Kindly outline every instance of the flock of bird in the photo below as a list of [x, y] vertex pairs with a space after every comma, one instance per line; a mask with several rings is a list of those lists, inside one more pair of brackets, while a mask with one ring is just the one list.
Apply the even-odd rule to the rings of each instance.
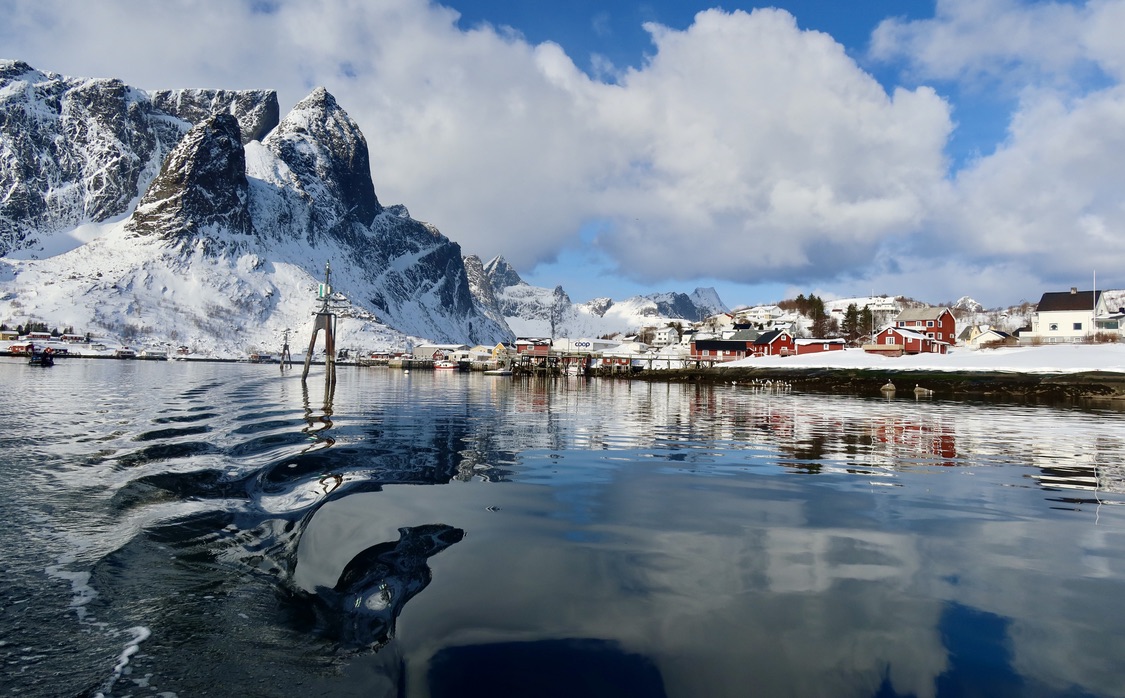
[[787, 392], [791, 392], [793, 386], [790, 382], [779, 380], [773, 380], [753, 379], [745, 382], [731, 381], [731, 385], [738, 385], [746, 387], [756, 391], [778, 393]]
[[[764, 392], [776, 393], [791, 392], [792, 384], [787, 381], [755, 378], [749, 381], [743, 381], [731, 380], [731, 385], [747, 387], [753, 390]], [[916, 384], [912, 393], [917, 397], [933, 397], [934, 391]], [[893, 396], [897, 391], [896, 387], [893, 382], [889, 381], [880, 388], [880, 392], [885, 396]]]

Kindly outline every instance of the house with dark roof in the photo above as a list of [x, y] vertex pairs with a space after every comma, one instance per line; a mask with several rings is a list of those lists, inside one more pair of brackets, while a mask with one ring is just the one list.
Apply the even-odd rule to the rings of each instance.
[[1032, 320], [1031, 332], [1020, 333], [1020, 343], [1062, 343], [1086, 341], [1097, 329], [1095, 325], [1095, 318], [1109, 317], [1101, 291], [1080, 291], [1076, 288], [1071, 288], [1069, 292], [1048, 292], [1043, 294]]
[[922, 308], [910, 308], [902, 310], [895, 319], [894, 326], [916, 332], [936, 341], [952, 344], [957, 342], [956, 321], [950, 309], [941, 307], [924, 307]]
[[704, 338], [692, 339], [690, 353], [693, 359], [705, 361], [723, 362], [743, 359], [753, 354], [752, 347], [761, 333], [753, 330], [739, 330], [724, 338]]
[[786, 329], [775, 329], [760, 335], [753, 343], [751, 350], [755, 356], [788, 356], [794, 354], [794, 336]]

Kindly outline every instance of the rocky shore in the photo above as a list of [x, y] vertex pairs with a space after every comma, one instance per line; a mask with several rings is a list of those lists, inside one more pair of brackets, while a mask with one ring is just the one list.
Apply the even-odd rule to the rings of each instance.
[[1041, 402], [1118, 401], [1125, 408], [1125, 374], [1116, 372], [1042, 373], [1022, 373], [1002, 371], [965, 371], [889, 370], [828, 368], [784, 368], [731, 367], [695, 369], [647, 371], [635, 375], [640, 380], [750, 385], [767, 381], [784, 384], [793, 391], [868, 396], [879, 396], [883, 386], [890, 382], [896, 386], [895, 396], [913, 396], [916, 385], [932, 391], [932, 399], [1011, 399]]

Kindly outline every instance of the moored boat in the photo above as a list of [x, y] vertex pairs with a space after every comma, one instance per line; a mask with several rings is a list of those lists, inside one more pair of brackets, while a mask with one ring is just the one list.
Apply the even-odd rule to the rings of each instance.
[[45, 352], [33, 352], [29, 357], [29, 365], [35, 365], [43, 367], [53, 366], [54, 362], [53, 354]]

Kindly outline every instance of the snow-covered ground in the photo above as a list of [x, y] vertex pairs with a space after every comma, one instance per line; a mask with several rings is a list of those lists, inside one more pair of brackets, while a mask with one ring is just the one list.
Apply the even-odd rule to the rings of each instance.
[[947, 355], [933, 354], [912, 355], [894, 358], [870, 354], [858, 349], [811, 354], [800, 356], [751, 358], [723, 364], [723, 367], [830, 368], [867, 369], [882, 371], [924, 370], [929, 371], [988, 371], [1026, 373], [1073, 373], [1093, 371], [1120, 372], [1125, 373], [1125, 344], [1096, 344], [1092, 345], [1059, 345], [1016, 347], [984, 350], [952, 349]]

